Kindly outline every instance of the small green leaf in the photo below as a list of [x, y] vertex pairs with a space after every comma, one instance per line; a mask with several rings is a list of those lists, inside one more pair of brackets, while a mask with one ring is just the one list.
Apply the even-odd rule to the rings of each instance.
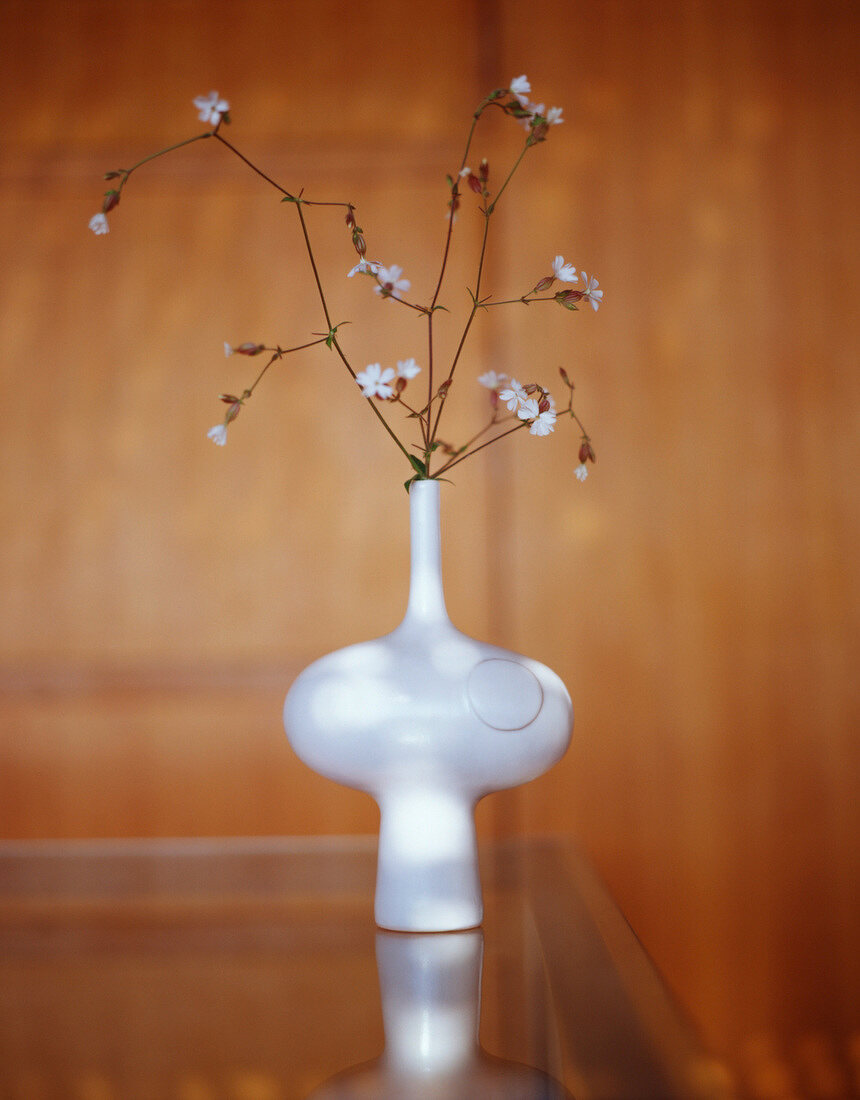
[[407, 455], [412, 466], [416, 471], [419, 478], [426, 479], [427, 475], [427, 470], [426, 463], [413, 455]]

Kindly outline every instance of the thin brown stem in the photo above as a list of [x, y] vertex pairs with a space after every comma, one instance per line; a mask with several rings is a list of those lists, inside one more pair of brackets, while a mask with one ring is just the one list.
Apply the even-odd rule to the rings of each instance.
[[259, 168], [226, 139], [224, 138], [216, 131], [212, 135], [235, 155], [253, 171], [272, 186], [283, 195], [287, 197], [292, 197], [289, 192]]
[[519, 430], [527, 425], [527, 421], [523, 421], [504, 432], [503, 432], [470, 451], [451, 460], [442, 466], [433, 476], [437, 478], [454, 466], [478, 453], [478, 452], [509, 435]]
[[314, 346], [325, 342], [326, 338], [323, 338], [290, 348], [286, 349], [277, 348], [246, 392], [250, 396], [273, 363], [283, 358], [285, 355]]

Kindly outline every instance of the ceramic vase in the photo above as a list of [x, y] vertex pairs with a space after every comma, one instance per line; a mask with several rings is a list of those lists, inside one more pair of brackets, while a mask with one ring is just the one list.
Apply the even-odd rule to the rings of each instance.
[[573, 716], [569, 694], [558, 676], [539, 662], [470, 638], [455, 628], [447, 615], [442, 584], [439, 481], [418, 479], [410, 486], [411, 575], [407, 611], [399, 627], [381, 638], [340, 649], [311, 664], [294, 682], [284, 704], [284, 721], [288, 739], [299, 758], [319, 774], [373, 795], [381, 813], [375, 905], [376, 921], [381, 928], [412, 932], [451, 931], [479, 926], [483, 915], [474, 816], [475, 803], [487, 793], [521, 784], [543, 773], [562, 756], [569, 742]]

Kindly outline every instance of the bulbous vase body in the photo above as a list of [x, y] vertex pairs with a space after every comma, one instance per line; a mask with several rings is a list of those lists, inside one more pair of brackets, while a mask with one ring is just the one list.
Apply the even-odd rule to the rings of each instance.
[[539, 662], [473, 639], [456, 630], [447, 615], [442, 585], [438, 481], [414, 481], [410, 487], [411, 573], [409, 601], [405, 617], [397, 629], [380, 638], [341, 649], [313, 663], [294, 682], [284, 704], [284, 721], [289, 741], [300, 759], [318, 773], [374, 796], [381, 813], [375, 912], [377, 924], [386, 929], [415, 932], [465, 929], [481, 924], [482, 910], [474, 819], [474, 804], [487, 793], [521, 784], [543, 773], [562, 756], [569, 742], [573, 716], [569, 695], [558, 676]]

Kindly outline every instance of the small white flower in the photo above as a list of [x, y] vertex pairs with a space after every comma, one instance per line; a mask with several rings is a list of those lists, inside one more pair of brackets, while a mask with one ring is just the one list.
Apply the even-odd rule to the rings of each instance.
[[540, 413], [531, 425], [530, 430], [530, 434], [537, 436], [545, 436], [554, 431], [557, 417], [554, 409], [549, 409]]
[[357, 373], [356, 382], [362, 388], [362, 392], [365, 397], [374, 397], [387, 398], [393, 395], [393, 389], [389, 384], [395, 375], [394, 369], [389, 367], [383, 370], [378, 362], [367, 366], [365, 370]]
[[402, 268], [397, 265], [393, 265], [389, 268], [380, 265], [375, 273], [379, 285], [374, 288], [376, 293], [400, 299], [401, 293], [409, 290], [411, 285], [410, 280], [402, 278]]
[[207, 433], [207, 437], [212, 440], [216, 445], [223, 446], [227, 443], [227, 428], [225, 424], [221, 423], [212, 427]]
[[459, 175], [460, 178], [465, 178], [469, 177], [472, 173], [470, 167], [466, 166], [460, 170]]
[[535, 420], [539, 415], [538, 402], [536, 398], [531, 398], [521, 397], [519, 400], [519, 407], [516, 413], [520, 419], [527, 420]]
[[529, 130], [531, 127], [537, 115], [544, 116], [545, 106], [543, 103], [537, 104], [530, 103], [524, 96], [520, 100], [522, 108], [529, 113], [520, 119], [525, 129]]
[[[499, 397], [502, 402], [506, 403], [507, 407], [510, 411], [519, 410], [522, 405], [526, 400], [525, 394], [519, 383], [514, 379], [510, 379], [510, 383], [508, 387], [499, 392]], [[537, 411], [535, 401], [535, 415]]]
[[376, 275], [381, 265], [375, 261], [370, 261], [363, 258], [347, 273], [347, 277], [352, 277], [356, 274], [367, 274]]
[[576, 467], [574, 471], [576, 477], [580, 482], [584, 482], [588, 475], [588, 470], [585, 463], [582, 463]]
[[603, 289], [598, 289], [599, 285], [598, 281], [593, 275], [589, 278], [584, 270], [581, 273], [585, 286], [583, 292], [583, 297], [591, 303], [593, 309], [597, 311], [602, 302], [603, 294]]
[[88, 224], [90, 229], [94, 234], [99, 235], [107, 234], [109, 231], [109, 226], [105, 214], [101, 212], [94, 215], [90, 220]]
[[555, 125], [560, 124], [565, 121], [562, 117], [563, 108], [557, 107], [553, 107], [546, 113], [546, 119], [549, 125]]
[[493, 391], [498, 391], [509, 379], [507, 375], [503, 373], [498, 373], [494, 370], [490, 370], [476, 379], [480, 384]]
[[231, 357], [234, 353], [234, 349], [229, 343], [225, 341], [224, 344], [224, 349], [225, 357]]
[[396, 371], [397, 377], [408, 380], [414, 378], [421, 370], [420, 366], [415, 362], [414, 358], [410, 358], [404, 361], [398, 361]]
[[530, 83], [525, 73], [511, 80], [509, 88], [510, 92], [517, 98], [522, 106], [525, 106], [527, 102], [527, 96], [531, 90]]
[[561, 255], [557, 255], [554, 260], [552, 266], [555, 277], [561, 281], [566, 282], [574, 282], [578, 281], [576, 270], [572, 264], [566, 263]]
[[537, 398], [526, 398], [521, 401], [517, 414], [519, 418], [531, 422], [530, 435], [543, 436], [550, 434], [554, 429], [557, 417], [554, 400], [547, 394], [548, 408], [541, 411], [539, 402]]
[[196, 109], [197, 107], [199, 120], [216, 126], [220, 123], [221, 117], [229, 111], [230, 107], [228, 102], [219, 96], [217, 92], [213, 90], [206, 96], [198, 96], [192, 101]]

